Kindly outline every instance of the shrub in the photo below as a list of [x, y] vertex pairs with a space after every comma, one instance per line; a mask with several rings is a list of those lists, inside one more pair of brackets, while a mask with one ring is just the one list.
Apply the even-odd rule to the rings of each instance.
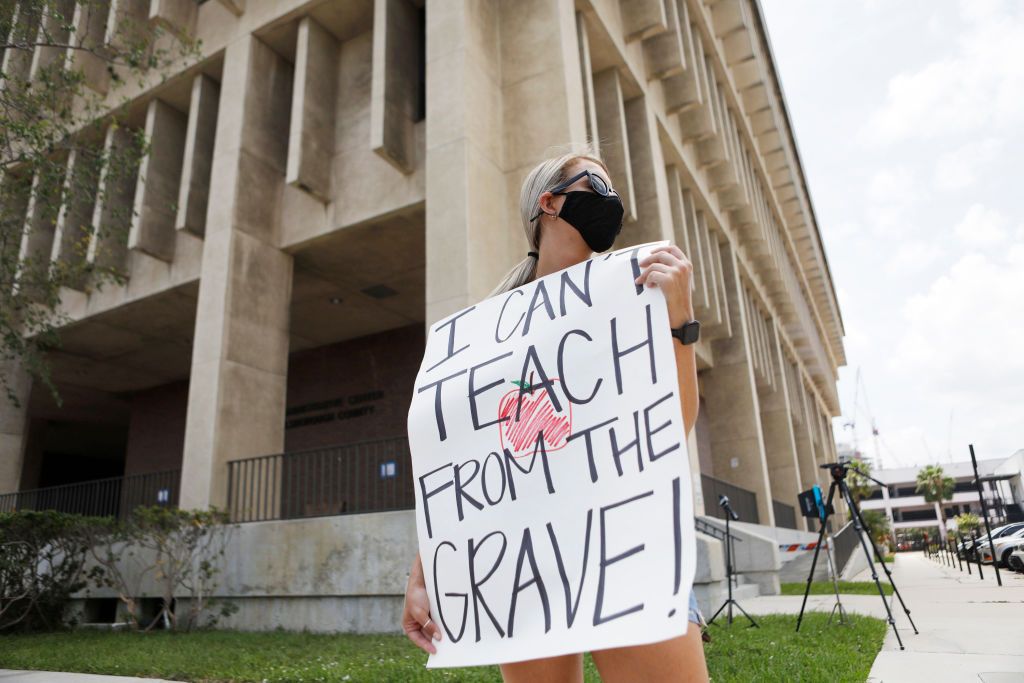
[[0, 513], [0, 631], [29, 631], [52, 630], [65, 626], [63, 615], [70, 595], [88, 585], [84, 575], [86, 549], [78, 532], [81, 517], [48, 510], [44, 511], [24, 510], [11, 513]]
[[[74, 626], [78, 617], [65, 615], [72, 594], [90, 587], [112, 588], [125, 608], [126, 619], [133, 629], [147, 631], [159, 624], [168, 629], [185, 631], [216, 625], [220, 618], [238, 611], [234, 603], [213, 597], [219, 570], [214, 561], [224, 554], [231, 531], [238, 525], [228, 525], [227, 513], [214, 507], [208, 510], [183, 510], [156, 505], [137, 507], [123, 520], [113, 517], [92, 517], [53, 511], [22, 510], [0, 514], [0, 631], [47, 631]], [[161, 600], [160, 612], [149, 624], [142, 626], [139, 600], [147, 576], [156, 584]], [[187, 598], [187, 607], [183, 608], [177, 598]], [[86, 571], [87, 560], [93, 560], [93, 566]]]

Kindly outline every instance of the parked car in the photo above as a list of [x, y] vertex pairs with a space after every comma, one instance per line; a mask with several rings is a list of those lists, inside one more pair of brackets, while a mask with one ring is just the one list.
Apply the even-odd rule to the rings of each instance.
[[1007, 563], [1009, 568], [1015, 571], [1024, 572], [1024, 543], [1020, 543], [1010, 555]]
[[[977, 553], [984, 547], [989, 546], [987, 534], [979, 534], [977, 547], [975, 547], [974, 540], [969, 538], [958, 545], [958, 550], [964, 560], [977, 561]], [[999, 538], [1010, 535], [1020, 530], [1024, 529], [1024, 522], [1017, 522], [1004, 525], [996, 528], [992, 530], [991, 535], [993, 541]]]
[[993, 561], [993, 557], [998, 558], [999, 565], [1005, 565], [1008, 561], [1011, 554], [1016, 548], [1021, 541], [1024, 541], [1024, 526], [1011, 534], [1004, 534], [997, 538], [993, 537], [992, 545], [990, 547], [987, 542], [979, 545], [978, 551], [981, 557], [981, 561], [985, 563], [989, 563]]

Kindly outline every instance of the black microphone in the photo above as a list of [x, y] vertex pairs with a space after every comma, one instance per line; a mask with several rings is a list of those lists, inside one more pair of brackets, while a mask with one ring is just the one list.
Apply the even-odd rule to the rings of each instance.
[[739, 519], [738, 514], [731, 508], [729, 500], [727, 496], [720, 494], [719, 499], [719, 504], [723, 509], [727, 511], [733, 521], [738, 521]]

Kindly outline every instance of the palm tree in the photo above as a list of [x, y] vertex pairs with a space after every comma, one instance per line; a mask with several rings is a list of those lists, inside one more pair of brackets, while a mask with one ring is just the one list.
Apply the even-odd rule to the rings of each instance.
[[847, 478], [847, 484], [851, 495], [855, 502], [859, 502], [867, 498], [871, 493], [876, 484], [865, 476], [860, 476], [861, 474], [866, 475], [871, 475], [871, 466], [869, 461], [858, 456], [854, 458], [848, 463], [849, 467]]
[[946, 520], [943, 501], [951, 500], [955, 484], [954, 479], [946, 475], [941, 465], [927, 465], [920, 470], [917, 475], [916, 492], [922, 494], [926, 502], [937, 503], [939, 511], [940, 532], [944, 541], [946, 537]]

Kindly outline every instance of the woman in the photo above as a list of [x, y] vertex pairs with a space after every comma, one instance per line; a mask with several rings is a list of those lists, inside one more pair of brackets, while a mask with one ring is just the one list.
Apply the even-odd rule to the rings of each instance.
[[[520, 195], [520, 210], [526, 236], [531, 248], [526, 259], [511, 270], [490, 296], [501, 293], [590, 258], [593, 253], [608, 250], [622, 226], [623, 205], [617, 193], [612, 189], [608, 167], [594, 154], [587, 150], [547, 159], [536, 166], [525, 178]], [[684, 636], [649, 644], [592, 651], [592, 656], [603, 681], [708, 681], [708, 675], [704, 658], [700, 627], [703, 620], [691, 591], [689, 617], [692, 625]], [[691, 296], [691, 264], [679, 248], [671, 244], [656, 249], [638, 264], [642, 268], [636, 284], [661, 287], [667, 300], [670, 325], [677, 328], [693, 319]], [[430, 639], [441, 640], [441, 629], [431, 620], [422, 566], [417, 553], [408, 581], [403, 618], [403, 630], [415, 644], [431, 654], [435, 649]], [[499, 665], [505, 682], [578, 682], [583, 680], [582, 653], [578, 653]], [[697, 417], [698, 399], [696, 364], [693, 347], [673, 337], [685, 431], [688, 435]]]

